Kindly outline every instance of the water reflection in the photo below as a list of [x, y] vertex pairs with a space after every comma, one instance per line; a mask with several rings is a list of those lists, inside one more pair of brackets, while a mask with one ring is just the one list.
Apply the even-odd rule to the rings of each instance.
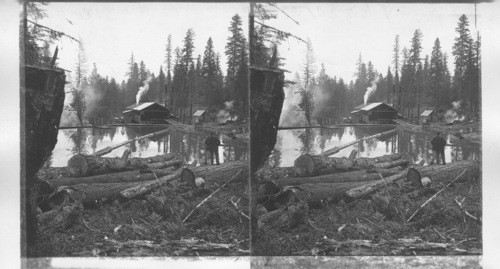
[[[302, 154], [318, 154], [334, 147], [348, 143], [364, 137], [370, 136], [378, 133], [390, 130], [392, 126], [385, 126], [383, 127], [350, 127], [331, 129], [312, 128], [295, 130], [281, 130], [278, 132], [277, 143], [268, 161], [269, 166], [279, 166], [283, 167], [292, 166], [295, 159]], [[348, 157], [352, 150], [356, 148], [359, 157], [375, 157], [400, 152], [406, 152], [412, 163], [417, 163], [423, 160], [427, 165], [432, 159], [431, 141], [435, 133], [415, 133], [403, 131], [398, 131], [397, 134], [359, 142], [352, 146], [342, 150], [333, 156], [338, 157]], [[455, 161], [480, 158], [481, 144], [467, 143], [454, 144], [454, 146], [445, 146], [445, 157], [447, 161]], [[450, 144], [450, 134], [445, 134], [445, 137]]]
[[[75, 154], [91, 154], [99, 150], [108, 146], [112, 146], [143, 135], [162, 130], [161, 128], [149, 127], [118, 127], [106, 129], [85, 128], [61, 130], [58, 135], [58, 141], [52, 154], [50, 166], [55, 167], [66, 166], [69, 159]], [[131, 142], [124, 146], [114, 150], [106, 156], [109, 157], [121, 157], [124, 151], [128, 149], [131, 153], [130, 157], [147, 157], [167, 153], [176, 153], [185, 163], [191, 163], [195, 161], [199, 164], [205, 163], [205, 148], [204, 141], [210, 134], [192, 133], [188, 134], [172, 130], [164, 135]], [[248, 155], [246, 146], [236, 145], [230, 146], [219, 147], [220, 162], [223, 163], [237, 160], [246, 159]], [[222, 143], [230, 139], [222, 135], [220, 137]]]

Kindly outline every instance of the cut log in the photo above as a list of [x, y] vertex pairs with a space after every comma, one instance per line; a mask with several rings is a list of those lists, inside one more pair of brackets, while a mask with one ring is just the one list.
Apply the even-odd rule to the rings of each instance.
[[357, 199], [371, 194], [375, 192], [381, 188], [386, 186], [386, 185], [397, 181], [406, 178], [408, 168], [400, 173], [379, 180], [366, 182], [367, 183], [350, 189], [346, 191], [346, 196], [352, 199]]
[[397, 129], [393, 129], [388, 131], [379, 133], [374, 135], [362, 138], [337, 147], [335, 147], [324, 152], [319, 155], [324, 156], [329, 156], [337, 153], [341, 150], [350, 146], [357, 144], [358, 142], [370, 139], [379, 138], [379, 137], [392, 135], [397, 133]]
[[410, 169], [407, 174], [408, 180], [412, 182], [419, 182], [421, 178], [426, 177], [430, 178], [432, 182], [441, 181], [451, 181], [463, 172], [466, 168], [468, 170], [461, 176], [460, 180], [465, 180], [473, 178], [476, 178], [480, 176], [479, 169], [480, 169], [478, 160], [466, 160], [464, 161], [453, 162], [445, 165], [432, 165], [423, 167], [419, 166], [416, 166]]
[[311, 183], [311, 184], [320, 183], [329, 183], [352, 182], [369, 181], [381, 179], [379, 173], [383, 176], [390, 176], [401, 172], [400, 170], [388, 169], [378, 169], [378, 173], [374, 171], [364, 170], [348, 172], [310, 177], [288, 177], [275, 180], [274, 182], [278, 188], [285, 186], [292, 186]]
[[89, 204], [102, 199], [106, 198], [110, 199], [119, 198], [120, 191], [136, 186], [141, 184], [141, 182], [129, 182], [125, 183], [103, 183], [85, 184], [81, 184], [70, 186], [66, 186], [58, 187], [54, 192], [49, 198], [49, 202], [52, 206], [57, 205], [63, 205], [74, 202], [80, 202], [85, 205], [85, 204]]
[[172, 174], [162, 177], [157, 180], [148, 181], [142, 182], [139, 184], [120, 191], [120, 195], [122, 198], [129, 199], [144, 195], [165, 184], [169, 182], [180, 178], [181, 172], [177, 171]]
[[149, 164], [157, 162], [163, 162], [171, 160], [176, 156], [170, 154], [157, 156], [149, 158], [130, 158], [125, 160], [121, 158], [115, 158], [99, 157], [91, 155], [87, 155], [77, 154], [68, 161], [68, 167], [75, 169], [78, 172], [79, 176], [86, 176], [103, 174], [117, 172], [148, 168]]
[[183, 164], [183, 161], [174, 159], [176, 160], [164, 161], [160, 162], [156, 162], [148, 164], [148, 167], [151, 169], [162, 169], [170, 167], [177, 167]]
[[280, 178], [291, 177], [305, 177], [309, 175], [307, 171], [307, 169], [294, 167], [277, 167], [273, 168], [262, 168], [257, 171], [255, 175], [260, 183], [261, 182], [268, 180], [275, 180]]
[[196, 187], [195, 180], [198, 177], [202, 177], [207, 182], [213, 181], [215, 180], [219, 182], [225, 182], [233, 177], [238, 171], [243, 170], [238, 174], [237, 178], [233, 179], [232, 182], [239, 182], [248, 181], [248, 163], [245, 159], [245, 161], [240, 161], [225, 163], [218, 165], [201, 166], [193, 167], [187, 167], [183, 169], [180, 176], [181, 178], [181, 182], [186, 182], [189, 186]]
[[351, 159], [355, 159], [357, 155], [358, 151], [355, 149], [353, 149], [350, 154], [348, 158]]
[[67, 167], [45, 167], [41, 169], [40, 169], [37, 174], [38, 179], [43, 180], [41, 181], [46, 181], [59, 178], [62, 177], [75, 177], [79, 174], [77, 170], [73, 168]]
[[341, 199], [345, 198], [346, 191], [362, 186], [368, 183], [374, 181], [362, 181], [360, 182], [349, 182], [327, 183], [316, 183], [304, 184], [295, 186], [296, 190], [297, 188], [301, 194], [297, 194], [297, 196], [302, 197], [307, 197], [308, 204], [312, 207], [319, 205], [324, 201], [329, 202], [335, 202]]
[[401, 166], [407, 166], [409, 163], [409, 161], [405, 159], [399, 159], [401, 160], [397, 160], [388, 162], [376, 163], [371, 166], [377, 169], [384, 169], [396, 167]]
[[355, 159], [343, 158], [336, 158], [314, 155], [305, 154], [298, 157], [294, 162], [294, 166], [298, 168], [305, 168], [310, 176], [329, 174], [341, 172], [345, 172], [355, 170], [367, 169], [372, 168], [374, 164], [384, 162], [389, 162], [395, 160], [401, 159], [404, 155], [400, 153], [388, 155], [372, 158], [359, 158]]
[[62, 186], [70, 186], [80, 184], [108, 183], [128, 182], [132, 182], [153, 180], [160, 177], [168, 175], [173, 173], [173, 167], [169, 167], [162, 169], [157, 169], [142, 171], [137, 170], [133, 171], [129, 171], [114, 173], [84, 177], [62, 177], [50, 180], [42, 181], [42, 189], [52, 191], [56, 188]]
[[128, 149], [126, 149], [123, 153], [121, 158], [124, 160], [127, 160], [129, 157], [131, 153], [132, 152]]

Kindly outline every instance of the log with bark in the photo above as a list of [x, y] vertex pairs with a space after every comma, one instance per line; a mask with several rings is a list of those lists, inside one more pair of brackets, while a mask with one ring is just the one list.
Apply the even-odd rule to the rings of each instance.
[[294, 167], [275, 167], [273, 168], [262, 168], [258, 170], [255, 174], [256, 177], [259, 182], [262, 182], [268, 180], [275, 180], [280, 178], [289, 177], [305, 177], [309, 176], [307, 169]]
[[320, 154], [322, 156], [329, 156], [337, 153], [341, 150], [350, 146], [357, 144], [358, 142], [370, 139], [378, 138], [392, 135], [397, 133], [397, 129], [393, 129], [388, 131], [379, 133], [374, 135], [362, 138], [337, 147], [327, 150]]
[[199, 177], [203, 178], [207, 182], [213, 181], [215, 180], [219, 182], [225, 182], [233, 177], [237, 173], [241, 170], [243, 170], [238, 174], [237, 178], [233, 179], [232, 182], [241, 182], [248, 181], [248, 163], [246, 160], [226, 163], [219, 165], [201, 166], [191, 167], [187, 167], [182, 170], [180, 177], [182, 182], [186, 182], [188, 185], [193, 187], [196, 186], [195, 179]]
[[173, 167], [168, 167], [163, 169], [141, 170], [128, 171], [122, 172], [105, 174], [85, 177], [60, 177], [55, 179], [42, 181], [42, 190], [51, 191], [58, 187], [63, 186], [70, 186], [80, 184], [108, 183], [131, 182], [154, 180], [154, 179], [168, 175], [173, 173], [174, 170]]
[[39, 170], [37, 174], [38, 179], [42, 181], [48, 181], [54, 179], [56, 179], [62, 177], [75, 177], [79, 175], [78, 171], [76, 169], [68, 167], [44, 167]]
[[371, 181], [365, 183], [365, 184], [351, 188], [345, 192], [346, 196], [352, 199], [357, 199], [372, 194], [377, 191], [381, 188], [388, 186], [387, 185], [402, 179], [406, 178], [406, 176], [408, 169], [405, 169], [399, 173], [388, 177], [384, 177], [379, 180]]
[[465, 180], [477, 178], [480, 176], [480, 169], [478, 160], [463, 160], [465, 161], [460, 161], [449, 163], [445, 165], [416, 166], [408, 170], [407, 176], [408, 180], [412, 182], [420, 182], [422, 177], [426, 177], [431, 178], [432, 182], [441, 181], [450, 181], [457, 177], [464, 169], [468, 169], [467, 170], [464, 175], [461, 176], [461, 180]]
[[82, 213], [82, 208], [81, 204], [75, 203], [67, 205], [60, 207], [56, 207], [55, 209], [42, 213], [37, 216], [41, 232], [48, 231], [46, 230], [61, 231], [70, 228], [79, 220]]
[[[53, 207], [57, 205], [65, 205], [71, 203], [76, 203], [80, 202], [85, 205], [94, 203], [96, 201], [104, 199], [111, 199], [120, 198], [119, 194], [122, 191], [142, 184], [143, 182], [128, 182], [126, 183], [103, 183], [85, 184], [81, 184], [70, 186], [66, 186], [58, 187], [49, 198], [49, 204]], [[152, 181], [146, 181], [145, 183]]]
[[125, 199], [130, 199], [141, 196], [147, 194], [157, 188], [162, 186], [167, 183], [180, 178], [181, 171], [177, 171], [172, 174], [162, 177], [157, 180], [146, 181], [139, 184], [126, 189], [120, 191], [120, 196]]
[[399, 153], [372, 158], [359, 158], [355, 159], [327, 157], [323, 156], [305, 154], [298, 157], [294, 162], [294, 166], [298, 168], [302, 168], [307, 170], [310, 177], [311, 176], [330, 174], [340, 172], [344, 172], [356, 170], [373, 168], [376, 163], [389, 162], [403, 158], [403, 154]]
[[[80, 176], [86, 176], [103, 174], [117, 172], [148, 168], [150, 164], [157, 162], [165, 162], [170, 161], [176, 156], [172, 154], [161, 155], [149, 158], [130, 158], [126, 159], [120, 158], [111, 158], [88, 155], [77, 154], [68, 161], [68, 167], [75, 169]], [[178, 164], [177, 162], [172, 162], [171, 165]], [[164, 164], [162, 168], [166, 167]]]
[[378, 169], [377, 171], [373, 170], [363, 170], [340, 173], [333, 174], [323, 175], [312, 177], [287, 177], [274, 180], [274, 182], [278, 188], [285, 186], [292, 186], [304, 184], [325, 183], [357, 182], [364, 181], [369, 181], [376, 180], [380, 179], [380, 175], [384, 176], [391, 176], [397, 174], [402, 171], [398, 169]]
[[312, 207], [320, 206], [322, 202], [335, 202], [345, 198], [346, 191], [362, 186], [368, 183], [374, 181], [361, 181], [359, 182], [348, 182], [326, 183], [311, 183], [298, 185], [294, 187], [298, 190], [297, 197], [306, 197], [308, 204]]

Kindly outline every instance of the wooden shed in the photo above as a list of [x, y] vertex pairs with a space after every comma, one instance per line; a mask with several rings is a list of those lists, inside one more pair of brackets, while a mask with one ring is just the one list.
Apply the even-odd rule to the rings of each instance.
[[170, 110], [163, 106], [155, 102], [145, 102], [143, 103], [135, 104], [128, 107], [123, 113], [124, 119], [126, 123], [164, 123], [164, 120], [171, 118]]
[[436, 122], [437, 117], [437, 113], [433, 110], [424, 110], [420, 116], [420, 123], [423, 124], [429, 124], [433, 122]]
[[362, 105], [357, 107], [351, 112], [351, 116], [353, 123], [393, 123], [392, 119], [393, 120], [397, 118], [397, 111], [390, 106], [384, 103], [380, 102], [372, 103], [366, 105]]
[[197, 110], [193, 115], [193, 123], [196, 124], [201, 124], [205, 122], [209, 121], [210, 117], [209, 113], [205, 110]]

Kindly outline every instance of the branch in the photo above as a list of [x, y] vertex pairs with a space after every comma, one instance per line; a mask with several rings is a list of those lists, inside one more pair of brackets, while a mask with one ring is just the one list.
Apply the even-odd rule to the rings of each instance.
[[304, 40], [288, 32], [285, 32], [275, 28], [262, 23], [257, 21], [254, 22], [257, 23], [264, 27], [272, 30], [277, 32], [280, 35], [282, 35], [286, 37], [291, 36], [307, 44], [308, 43]]
[[55, 30], [45, 26], [39, 24], [29, 20], [26, 20], [31, 23], [35, 26], [42, 28], [51, 32], [51, 33], [55, 33], [59, 35], [60, 36], [65, 36], [71, 39], [72, 39], [80, 44], [80, 41], [73, 37], [63, 32]]
[[274, 7], [280, 11], [294, 22], [298, 25], [299, 25], [299, 23], [285, 12], [279, 8], [276, 4], [272, 3], [267, 3], [271, 6]]

